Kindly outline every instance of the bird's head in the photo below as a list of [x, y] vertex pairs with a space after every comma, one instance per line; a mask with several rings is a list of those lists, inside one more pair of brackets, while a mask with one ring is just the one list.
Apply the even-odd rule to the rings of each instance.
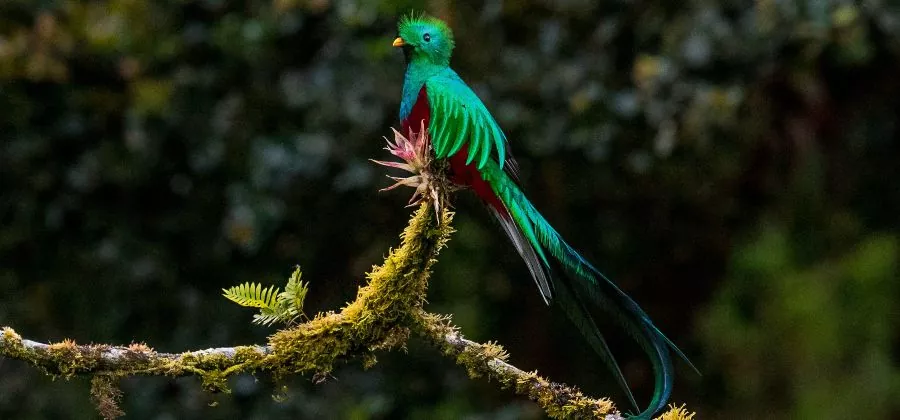
[[449, 65], [451, 54], [454, 47], [454, 41], [452, 32], [446, 23], [436, 18], [424, 15], [414, 15], [410, 14], [401, 18], [398, 24], [398, 36], [393, 42], [392, 46], [403, 48], [407, 61], [415, 61], [424, 60], [432, 64], [444, 66]]

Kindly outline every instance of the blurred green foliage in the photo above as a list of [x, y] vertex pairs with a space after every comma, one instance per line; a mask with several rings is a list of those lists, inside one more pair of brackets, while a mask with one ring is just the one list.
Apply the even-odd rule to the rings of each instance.
[[[799, 263], [792, 251], [797, 247], [783, 230], [770, 226], [763, 229], [758, 239], [737, 252], [733, 268], [733, 280], [719, 290], [705, 319], [705, 341], [712, 357], [711, 361], [732, 399], [730, 409], [764, 413], [783, 412], [791, 418], [889, 418], [900, 374], [891, 351], [899, 320], [894, 305], [899, 286], [896, 281], [898, 247], [897, 238], [880, 236], [867, 237], [846, 255], [840, 255], [810, 264]], [[761, 408], [760, 400], [768, 402]]]
[[[439, 0], [428, 2], [428, 11], [448, 20], [458, 35], [453, 67], [476, 89], [512, 141], [529, 195], [558, 230], [636, 298], [705, 373], [697, 378], [681, 366], [674, 397], [707, 418], [894, 418], [900, 416], [898, 268], [900, 149], [900, 7], [885, 1], [810, 0], [593, 2], [584, 0], [452, 2]], [[249, 281], [277, 285], [300, 263], [310, 284], [306, 312], [335, 308], [354, 295], [363, 273], [385, 253], [406, 221], [405, 194], [376, 194], [387, 182], [367, 158], [384, 158], [382, 138], [395, 123], [404, 63], [391, 45], [397, 17], [419, 2], [292, 0], [265, 1], [7, 0], [0, 3], [0, 320], [34, 339], [126, 343], [136, 339], [162, 351], [262, 342], [268, 330], [247, 323], [246, 313], [219, 296], [221, 288]], [[408, 354], [386, 354], [371, 371], [351, 364], [323, 385], [300, 378], [283, 385], [249, 377], [234, 379], [232, 395], [205, 396], [195, 380], [131, 379], [124, 381], [124, 409], [134, 418], [541, 418], [535, 407], [466, 374], [425, 346], [412, 342]], [[564, 318], [544, 307], [521, 262], [478, 204], [465, 194], [457, 200], [457, 233], [438, 265], [429, 300], [431, 311], [450, 313], [472, 338], [497, 340], [509, 349], [514, 364], [622, 401], [616, 387]], [[86, 381], [53, 382], [18, 362], [0, 360], [0, 418], [93, 418]], [[653, 381], [638, 349], [613, 333], [613, 347], [639, 397], [649, 395]]]

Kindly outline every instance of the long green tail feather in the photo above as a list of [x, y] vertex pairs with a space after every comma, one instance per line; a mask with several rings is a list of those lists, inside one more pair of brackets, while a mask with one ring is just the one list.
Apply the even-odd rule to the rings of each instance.
[[[553, 257], [572, 279], [550, 277], [557, 303], [579, 329], [586, 339], [613, 373], [617, 381], [627, 394], [633, 405], [637, 406], [623, 375], [585, 305], [589, 301], [605, 312], [630, 335], [647, 354], [653, 367], [655, 378], [654, 392], [648, 407], [636, 418], [649, 418], [664, 408], [672, 389], [673, 369], [670, 354], [670, 349], [697, 371], [696, 367], [685, 356], [652, 322], [646, 313], [616, 285], [594, 267], [571, 247], [534, 207], [511, 178], [492, 162], [481, 169], [482, 176], [490, 185], [505, 207], [523, 239], [527, 240], [545, 267], [546, 272], [550, 271], [547, 254]], [[498, 219], [506, 216], [497, 214]]]
[[[552, 278], [550, 271], [550, 265], [544, 254], [543, 249], [532, 245], [537, 239], [531, 226], [527, 225], [521, 227], [516, 224], [515, 220], [488, 206], [499, 223], [528, 267], [546, 304], [550, 304], [553, 298], [567, 316], [575, 325], [588, 342], [592, 349], [600, 355], [605, 364], [613, 373], [620, 386], [626, 393], [633, 407], [638, 411], [638, 406], [620, 369], [604, 338], [601, 334], [589, 312], [583, 303], [584, 299], [580, 300], [573, 295], [577, 293], [566, 278]], [[510, 203], [508, 210], [509, 214], [524, 217], [521, 206], [516, 203]], [[554, 297], [551, 293], [548, 279], [552, 279]]]
[[567, 279], [562, 278], [554, 281], [557, 299], [557, 303], [587, 341], [594, 351], [601, 356], [604, 363], [613, 374], [619, 385], [624, 391], [634, 409], [639, 410], [637, 403], [621, 370], [604, 337], [599, 333], [599, 329], [582, 300], [573, 295], [572, 286]]

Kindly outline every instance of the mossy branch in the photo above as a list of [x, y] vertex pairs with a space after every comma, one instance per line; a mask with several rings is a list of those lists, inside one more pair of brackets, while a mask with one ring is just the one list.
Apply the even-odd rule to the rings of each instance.
[[71, 340], [66, 340], [56, 343], [46, 344], [22, 338], [11, 328], [3, 327], [0, 337], [0, 356], [21, 360], [41, 369], [47, 374], [67, 379], [79, 374], [103, 374], [119, 376], [147, 375], [186, 376], [219, 369], [225, 366], [232, 368], [243, 366], [247, 361], [263, 359], [271, 352], [270, 347], [258, 346], [243, 346], [205, 349], [179, 353], [166, 353], [158, 352], [144, 344], [132, 344], [128, 346], [114, 346], [103, 344], [80, 345]]
[[492, 342], [481, 344], [464, 338], [454, 326], [450, 323], [449, 319], [432, 314], [421, 312], [419, 318], [421, 322], [418, 331], [447, 355], [456, 358], [457, 363], [464, 366], [472, 379], [484, 376], [498, 381], [505, 388], [513, 389], [517, 394], [525, 396], [539, 404], [551, 418], [567, 419], [572, 418], [604, 418], [609, 420], [622, 418], [615, 411], [613, 403], [607, 398], [592, 399], [585, 396], [575, 387], [551, 382], [533, 372], [526, 372], [512, 365], [507, 362], [508, 355], [502, 347]]
[[[366, 366], [374, 365], [376, 352], [403, 347], [412, 333], [420, 335], [465, 367], [472, 377], [486, 376], [538, 403], [552, 418], [620, 418], [610, 400], [585, 397], [577, 388], [553, 382], [508, 364], [506, 352], [499, 345], [492, 343], [481, 344], [465, 339], [447, 318], [426, 312], [423, 308], [431, 269], [441, 248], [445, 246], [453, 230], [450, 225], [454, 214], [446, 210], [440, 211], [440, 221], [428, 203], [422, 203], [401, 236], [401, 248], [391, 250], [381, 266], [377, 266], [367, 275], [368, 283], [359, 290], [356, 299], [337, 312], [320, 313], [311, 320], [278, 331], [271, 335], [266, 346], [241, 346], [190, 351], [182, 353], [161, 353], [143, 344], [116, 346], [101, 344], [79, 345], [70, 340], [49, 344], [24, 339], [9, 327], [4, 327], [0, 333], [0, 356], [23, 361], [55, 377], [69, 378], [75, 375], [93, 375], [91, 395], [102, 415], [110, 419], [123, 414], [117, 404], [120, 394], [116, 386], [117, 378], [136, 375], [199, 376], [206, 390], [228, 392], [227, 377], [239, 373], [267, 372], [277, 379], [294, 374], [311, 374], [315, 378], [326, 378], [337, 363], [358, 359]], [[667, 420], [690, 419], [692, 415], [679, 407], [663, 415]]]

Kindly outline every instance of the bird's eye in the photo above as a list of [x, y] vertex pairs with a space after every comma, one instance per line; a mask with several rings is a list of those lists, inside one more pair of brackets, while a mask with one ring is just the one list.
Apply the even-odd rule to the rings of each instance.
[[425, 33], [423, 36], [423, 40], [426, 42], [430, 42], [431, 38], [430, 34], [429, 33]]

